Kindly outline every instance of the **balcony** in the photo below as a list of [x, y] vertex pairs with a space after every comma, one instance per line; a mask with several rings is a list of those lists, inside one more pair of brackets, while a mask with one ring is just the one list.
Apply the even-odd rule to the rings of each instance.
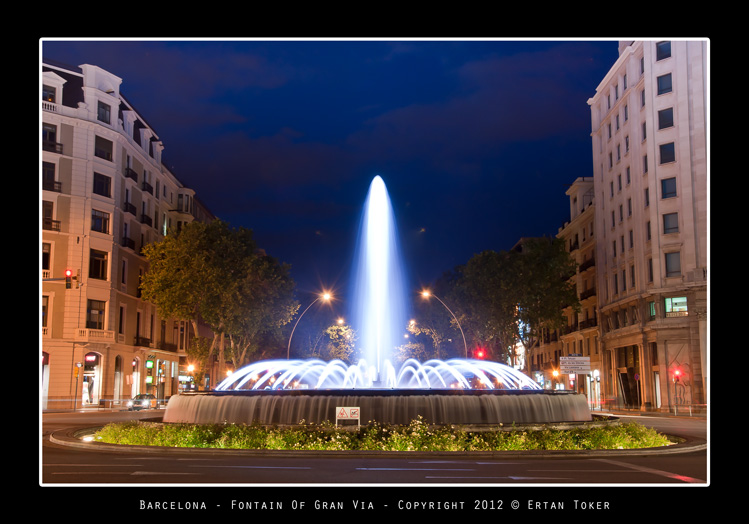
[[55, 192], [60, 193], [62, 192], [62, 184], [60, 181], [50, 180], [43, 180], [42, 185], [43, 190]]
[[77, 338], [80, 341], [89, 341], [93, 342], [102, 341], [114, 341], [114, 333], [113, 331], [97, 329], [85, 328], [78, 329]]
[[135, 346], [142, 347], [150, 347], [151, 342], [150, 338], [145, 337], [141, 336], [135, 336], [133, 345]]
[[135, 252], [135, 244], [134, 240], [127, 237], [123, 237], [121, 241], [121, 245], [124, 247], [131, 249]]
[[44, 140], [42, 143], [42, 147], [43, 151], [51, 152], [61, 154], [63, 153], [63, 144], [55, 142], [49, 141]]
[[133, 204], [129, 202], [125, 202], [122, 207], [124, 211], [129, 213], [133, 215], [133, 216], [137, 216], [137, 212], [136, 208]]
[[42, 223], [42, 228], [45, 230], [60, 232], [61, 230], [61, 221], [48, 218], [43, 218]]
[[137, 183], [138, 179], [138, 174], [132, 169], [128, 167], [126, 167], [124, 172], [124, 176], [133, 180]]
[[148, 215], [142, 214], [140, 218], [140, 223], [150, 226], [152, 226], [153, 222], [152, 218]]
[[591, 267], [595, 267], [595, 258], [592, 257], [580, 264], [579, 269], [580, 273]]
[[142, 186], [142, 190], [147, 192], [153, 195], [153, 188], [150, 184], [145, 181], [143, 181]]

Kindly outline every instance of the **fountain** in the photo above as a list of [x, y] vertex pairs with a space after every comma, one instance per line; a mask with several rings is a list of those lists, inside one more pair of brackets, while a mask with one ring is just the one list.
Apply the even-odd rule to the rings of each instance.
[[370, 421], [392, 424], [406, 424], [420, 415], [426, 423], [465, 425], [589, 421], [591, 416], [585, 397], [574, 393], [544, 390], [525, 375], [504, 364], [472, 359], [431, 360], [421, 363], [412, 359], [407, 360], [396, 370], [392, 363], [392, 351], [399, 344], [406, 321], [404, 289], [395, 222], [387, 190], [382, 179], [378, 175], [371, 183], [363, 213], [357, 257], [354, 324], [359, 330], [363, 358], [353, 366], [340, 361], [302, 360], [272, 360], [253, 363], [235, 372], [212, 391], [182, 394], [171, 397], [163, 418], [164, 422], [297, 424], [335, 421], [339, 407], [357, 407], [363, 423]]

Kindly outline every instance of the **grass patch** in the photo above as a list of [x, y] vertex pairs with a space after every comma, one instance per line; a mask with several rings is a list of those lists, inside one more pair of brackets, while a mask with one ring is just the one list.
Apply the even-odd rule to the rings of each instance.
[[245, 425], [225, 424], [163, 424], [138, 421], [108, 424], [96, 433], [96, 441], [115, 444], [175, 447], [262, 450], [339, 450], [362, 451], [478, 451], [634, 449], [670, 445], [668, 438], [651, 429], [635, 423], [568, 429], [555, 429], [527, 430], [521, 429], [472, 432], [457, 426], [431, 427], [418, 418], [405, 427], [374, 424], [357, 428], [337, 428], [329, 423], [296, 427], [269, 427], [258, 424]]

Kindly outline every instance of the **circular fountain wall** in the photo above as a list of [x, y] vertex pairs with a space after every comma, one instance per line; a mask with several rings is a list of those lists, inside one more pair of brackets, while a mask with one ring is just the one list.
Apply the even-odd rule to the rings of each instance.
[[406, 424], [420, 416], [428, 424], [453, 424], [462, 425], [565, 422], [576, 422], [592, 420], [585, 396], [572, 393], [543, 390], [526, 376], [507, 366], [494, 362], [455, 359], [446, 362], [434, 360], [423, 363], [411, 360], [405, 362], [397, 372], [389, 365], [386, 382], [378, 385], [369, 381], [370, 370], [363, 361], [355, 366], [347, 366], [339, 361], [329, 362], [310, 360], [259, 362], [246, 367], [225, 380], [215, 391], [182, 394], [171, 397], [164, 415], [164, 423], [186, 423], [285, 424], [336, 422], [337, 407], [359, 407], [361, 423]]

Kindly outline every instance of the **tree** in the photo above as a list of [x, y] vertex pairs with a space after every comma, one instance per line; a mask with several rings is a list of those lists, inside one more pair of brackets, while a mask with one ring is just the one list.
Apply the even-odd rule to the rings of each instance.
[[576, 264], [565, 247], [565, 243], [561, 239], [542, 237], [523, 239], [522, 248], [519, 252], [516, 278], [522, 283], [518, 299], [518, 312], [519, 316], [518, 335], [525, 348], [526, 371], [530, 375], [530, 364], [534, 349], [538, 346], [542, 328], [555, 329], [563, 326], [566, 321], [564, 309], [570, 306], [576, 313], [580, 308], [575, 286], [569, 279], [577, 272]]
[[524, 345], [526, 371], [528, 372], [533, 351], [537, 346], [542, 327], [555, 328], [561, 326], [565, 320], [563, 312], [565, 306], [580, 309], [574, 286], [570, 284], [569, 278], [576, 272], [576, 266], [560, 239], [552, 238], [529, 238], [522, 241], [520, 248], [502, 252], [486, 251], [475, 255], [463, 266], [457, 268], [458, 278], [454, 279], [451, 291], [451, 301], [455, 304], [461, 324], [474, 343], [478, 342], [491, 349], [495, 360], [514, 360], [517, 343]]
[[179, 232], [171, 231], [163, 240], [145, 246], [143, 252], [149, 263], [149, 268], [141, 283], [142, 297], [157, 306], [161, 316], [191, 322], [196, 335], [201, 322], [207, 324], [214, 333], [207, 355], [209, 360], [218, 349], [220, 363], [224, 362], [224, 341], [228, 336], [231, 350], [230, 354], [236, 365], [241, 364], [251, 352], [257, 335], [261, 332], [278, 328], [289, 322], [299, 306], [293, 297], [294, 284], [289, 275], [289, 268], [270, 257], [257, 247], [251, 230], [243, 228], [232, 229], [223, 221], [215, 220], [208, 223], [195, 221], [183, 226]]

